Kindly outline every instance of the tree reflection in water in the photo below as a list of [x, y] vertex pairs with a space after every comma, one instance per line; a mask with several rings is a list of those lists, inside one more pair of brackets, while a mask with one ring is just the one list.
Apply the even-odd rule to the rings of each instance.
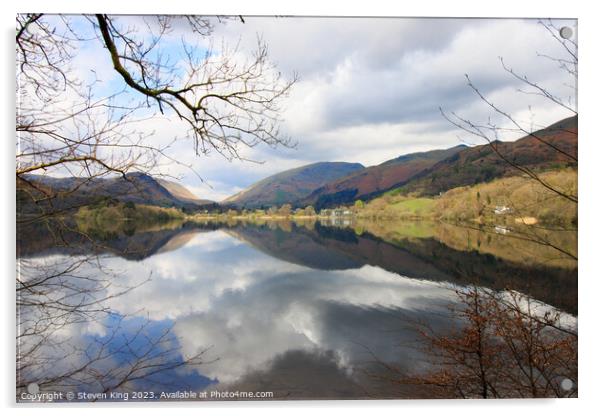
[[[487, 318], [487, 343], [495, 338], [495, 348], [505, 344], [504, 360], [514, 359], [519, 366], [493, 366], [487, 372], [495, 375], [496, 385], [488, 380], [487, 397], [528, 397], [526, 380], [519, 377], [522, 368], [537, 374], [536, 395], [568, 394], [558, 389], [564, 377], [576, 381], [575, 335], [557, 331], [576, 319], [562, 310], [576, 310], [576, 270], [544, 268], [538, 264], [521, 264], [490, 254], [450, 247], [424, 233], [383, 239], [365, 230], [316, 224], [245, 224], [235, 221], [228, 224], [184, 224], [131, 235], [116, 235], [95, 245], [75, 240], [61, 248], [37, 235], [28, 239], [36, 248], [20, 247], [19, 271], [17, 311], [19, 315], [18, 386], [21, 392], [31, 381], [48, 390], [127, 391], [146, 389], [166, 391], [189, 388], [244, 389], [274, 390], [276, 398], [352, 398], [478, 397], [478, 383], [466, 375], [479, 362], [472, 325]], [[524, 314], [506, 322], [500, 318], [519, 311], [510, 307], [513, 299], [523, 305], [538, 305], [539, 322]], [[487, 293], [478, 309], [487, 316], [465, 314], [470, 287]], [[499, 387], [502, 377], [516, 377], [521, 388]], [[460, 352], [473, 358], [451, 365], [449, 360]], [[466, 387], [461, 392], [451, 387], [460, 380]], [[505, 307], [490, 302], [501, 300], [504, 293]], [[497, 359], [503, 355], [482, 351]], [[531, 351], [526, 359], [518, 352]]]

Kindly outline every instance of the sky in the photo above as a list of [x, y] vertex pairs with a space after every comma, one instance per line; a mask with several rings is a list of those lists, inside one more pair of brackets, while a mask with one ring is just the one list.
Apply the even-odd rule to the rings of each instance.
[[[219, 201], [272, 174], [314, 162], [325, 161], [359, 162], [367, 166], [378, 164], [403, 154], [465, 144], [482, 144], [478, 138], [470, 137], [445, 120], [440, 111], [454, 112], [473, 121], [504, 123], [467, 85], [465, 73], [485, 96], [517, 119], [534, 128], [543, 127], [572, 114], [542, 97], [517, 91], [523, 85], [503, 68], [499, 58], [519, 74], [524, 74], [564, 99], [575, 97], [574, 80], [554, 62], [544, 56], [564, 57], [562, 48], [537, 20], [497, 19], [347, 18], [292, 17], [245, 17], [244, 22], [232, 20], [216, 24], [212, 35], [201, 40], [202, 46], [211, 42], [218, 53], [221, 46], [239, 44], [240, 54], [251, 54], [259, 36], [268, 46], [270, 59], [286, 79], [296, 73], [299, 77], [290, 94], [282, 103], [282, 132], [297, 144], [294, 148], [259, 146], [241, 149], [243, 158], [259, 162], [228, 161], [218, 154], [195, 156], [191, 140], [180, 140], [170, 150], [170, 155], [180, 161], [191, 164], [203, 182], [193, 172], [178, 165], [164, 165], [164, 171], [180, 178], [183, 184], [199, 197]], [[90, 69], [101, 81], [97, 86], [99, 93], [106, 94], [123, 88], [123, 81], [113, 69], [99, 42], [88, 42], [76, 56], [75, 66], [82, 77], [90, 76]], [[175, 136], [187, 138], [185, 129], [168, 114], [145, 122], [144, 126], [158, 142], [171, 140]], [[181, 40], [191, 40], [187, 27], [177, 25], [163, 51], [177, 59]], [[122, 23], [143, 29], [142, 17], [129, 16], [120, 18]], [[553, 21], [557, 27], [571, 26], [576, 34], [576, 21]], [[86, 21], [75, 23], [85, 29]]]

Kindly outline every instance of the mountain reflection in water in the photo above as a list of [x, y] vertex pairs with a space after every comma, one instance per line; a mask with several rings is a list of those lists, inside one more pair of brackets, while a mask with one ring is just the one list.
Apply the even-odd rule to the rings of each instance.
[[[17, 247], [23, 264], [35, 270], [37, 266], [79, 259], [91, 253], [98, 256], [98, 265], [119, 275], [119, 284], [103, 288], [103, 307], [112, 312], [100, 320], [77, 322], [53, 334], [55, 344], [68, 344], [78, 351], [85, 351], [92, 340], [103, 341], [120, 354], [102, 362], [102, 368], [121, 365], [129, 350], [113, 345], [120, 337], [108, 330], [116, 319], [123, 323], [116, 332], [135, 333], [141, 320], [147, 321], [143, 328], [151, 339], [169, 327], [169, 340], [156, 347], [171, 358], [188, 357], [203, 351], [203, 364], [173, 368], [139, 380], [127, 387], [160, 391], [215, 389], [274, 392], [274, 398], [420, 397], [420, 391], [385, 384], [378, 376], [384, 362], [404, 371], [417, 371], [427, 365], [419, 349], [415, 348], [416, 334], [407, 322], [424, 321], [433, 329], [443, 331], [452, 324], [446, 310], [456, 300], [449, 284], [463, 285], [473, 283], [499, 290], [511, 289], [521, 291], [562, 311], [570, 321], [577, 312], [577, 268], [526, 265], [490, 254], [451, 247], [434, 238], [381, 239], [368, 232], [316, 224], [302, 226], [293, 224], [207, 224], [187, 225], [106, 239], [102, 244], [90, 244], [73, 236], [75, 243], [64, 247], [44, 243], [44, 237], [22, 236]], [[51, 373], [77, 366], [82, 354], [56, 361], [54, 366], [23, 370], [41, 373], [28, 375], [52, 380]], [[85, 263], [82, 274], [94, 275], [96, 265]], [[44, 352], [48, 358], [65, 353], [53, 347]]]

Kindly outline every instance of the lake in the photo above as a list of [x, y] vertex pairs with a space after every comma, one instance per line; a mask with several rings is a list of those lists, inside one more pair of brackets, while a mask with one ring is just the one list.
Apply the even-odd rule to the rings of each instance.
[[[250, 399], [246, 391], [277, 399], [405, 398], [430, 397], [422, 386], [402, 386], [394, 382], [399, 375], [419, 372], [433, 365], [419, 343], [418, 324], [440, 332], [461, 324], [448, 312], [458, 301], [455, 290], [473, 284], [496, 291], [509, 290], [527, 294], [547, 309], [557, 311], [568, 325], [577, 322], [577, 267], [575, 259], [527, 239], [520, 229], [479, 228], [426, 222], [355, 222], [343, 224], [325, 221], [244, 222], [235, 220], [224, 223], [169, 224], [102, 235], [69, 231], [57, 235], [44, 228], [19, 231], [17, 240], [20, 281], [18, 288], [18, 388], [22, 391], [35, 382], [43, 392], [81, 393], [65, 400], [124, 400], [157, 399], [185, 400], [204, 399]], [[557, 232], [545, 234], [559, 244], [576, 251], [576, 233]]]

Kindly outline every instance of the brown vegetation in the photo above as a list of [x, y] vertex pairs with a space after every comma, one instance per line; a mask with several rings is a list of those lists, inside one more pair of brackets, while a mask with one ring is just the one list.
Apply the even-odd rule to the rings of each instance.
[[561, 314], [517, 292], [495, 292], [475, 287], [455, 290], [460, 305], [449, 308], [451, 315], [462, 322], [441, 334], [422, 322], [411, 323], [419, 334], [418, 348], [426, 354], [430, 369], [423, 372], [408, 375], [387, 364], [388, 380], [401, 386], [414, 385], [426, 387], [431, 397], [450, 398], [498, 398], [577, 397], [577, 335], [575, 327], [562, 321]]

